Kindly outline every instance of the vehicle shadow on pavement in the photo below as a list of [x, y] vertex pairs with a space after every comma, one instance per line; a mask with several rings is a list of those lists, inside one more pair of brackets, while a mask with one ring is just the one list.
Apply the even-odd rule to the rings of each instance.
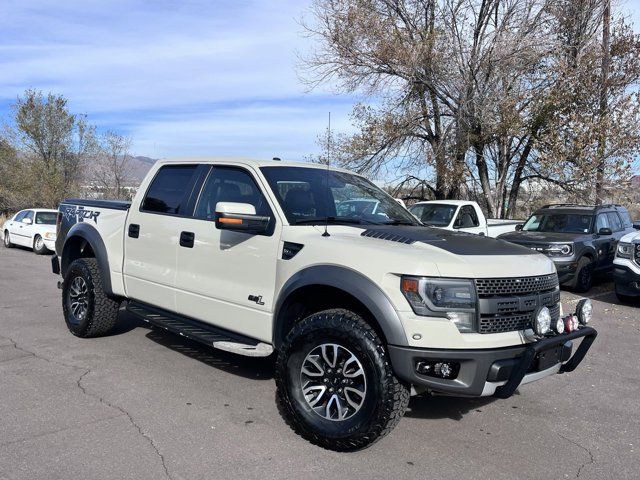
[[160, 345], [219, 370], [253, 380], [273, 380], [275, 364], [275, 356], [263, 357], [247, 357], [227, 352], [204, 345], [168, 331], [142, 323], [141, 327], [150, 329], [146, 337]]
[[411, 397], [408, 410], [404, 415], [409, 418], [428, 419], [443, 419], [462, 420], [463, 416], [472, 411], [482, 412], [481, 408], [499, 399], [494, 397], [465, 398], [442, 396], [419, 395]]

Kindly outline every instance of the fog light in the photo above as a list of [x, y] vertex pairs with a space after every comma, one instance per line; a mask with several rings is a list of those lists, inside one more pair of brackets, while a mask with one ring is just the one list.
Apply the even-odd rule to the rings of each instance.
[[574, 315], [570, 315], [566, 317], [565, 316], [564, 322], [565, 332], [570, 333], [577, 330], [579, 326], [579, 322], [577, 317]]
[[535, 315], [533, 324], [533, 328], [536, 334], [540, 336], [545, 334], [549, 332], [551, 324], [551, 315], [549, 310], [545, 305], [537, 310]]
[[592, 317], [593, 308], [592, 303], [590, 299], [582, 299], [577, 305], [576, 311], [576, 315], [580, 324], [587, 325], [591, 321]]
[[555, 332], [559, 334], [560, 334], [564, 333], [565, 329], [565, 324], [563, 319], [559, 318], [555, 323], [554, 328]]
[[455, 362], [429, 361], [419, 361], [416, 365], [416, 372], [423, 375], [445, 379], [452, 379], [456, 378], [460, 367], [459, 363]]

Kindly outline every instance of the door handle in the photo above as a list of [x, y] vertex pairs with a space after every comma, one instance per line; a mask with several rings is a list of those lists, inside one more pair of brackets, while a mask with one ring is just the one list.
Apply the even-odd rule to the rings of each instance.
[[132, 238], [139, 238], [140, 226], [137, 224], [130, 224], [128, 228], [128, 236]]
[[180, 246], [188, 248], [193, 248], [194, 246], [195, 235], [193, 232], [189, 232], [183, 231], [180, 235]]

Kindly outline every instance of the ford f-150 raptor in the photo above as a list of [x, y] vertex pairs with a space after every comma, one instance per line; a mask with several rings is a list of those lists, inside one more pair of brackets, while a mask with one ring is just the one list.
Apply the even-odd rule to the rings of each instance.
[[[65, 200], [59, 207], [56, 253], [52, 260], [53, 271], [62, 275], [62, 305], [67, 328], [79, 338], [109, 334], [117, 320], [119, 306], [125, 301], [127, 310], [154, 325], [220, 349], [252, 356], [276, 355], [277, 398], [293, 429], [312, 442], [335, 451], [364, 448], [390, 431], [402, 417], [412, 393], [509, 397], [521, 385], [550, 375], [574, 370], [584, 357], [597, 333], [588, 323], [593, 313], [589, 300], [580, 301], [575, 314], [562, 315], [557, 274], [552, 261], [535, 251], [495, 239], [425, 227], [397, 202], [361, 175], [317, 165], [266, 161], [219, 159], [190, 159], [158, 162], [150, 171], [133, 201]], [[375, 212], [335, 208], [341, 203], [368, 198], [378, 202]], [[582, 339], [574, 353], [572, 341]]]

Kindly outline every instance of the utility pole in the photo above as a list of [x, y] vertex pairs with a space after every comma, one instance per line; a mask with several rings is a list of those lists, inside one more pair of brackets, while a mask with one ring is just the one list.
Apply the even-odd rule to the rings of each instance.
[[[607, 87], [610, 67], [610, 32], [611, 0], [605, 0], [603, 11], [603, 20], [602, 43], [603, 55], [602, 60], [599, 111], [600, 120], [603, 124], [607, 118], [608, 100], [607, 102], [608, 91]], [[600, 135], [598, 149], [598, 164], [596, 170], [596, 183], [595, 188], [596, 204], [602, 204], [604, 195], [604, 188], [606, 156], [606, 131], [602, 127]]]

